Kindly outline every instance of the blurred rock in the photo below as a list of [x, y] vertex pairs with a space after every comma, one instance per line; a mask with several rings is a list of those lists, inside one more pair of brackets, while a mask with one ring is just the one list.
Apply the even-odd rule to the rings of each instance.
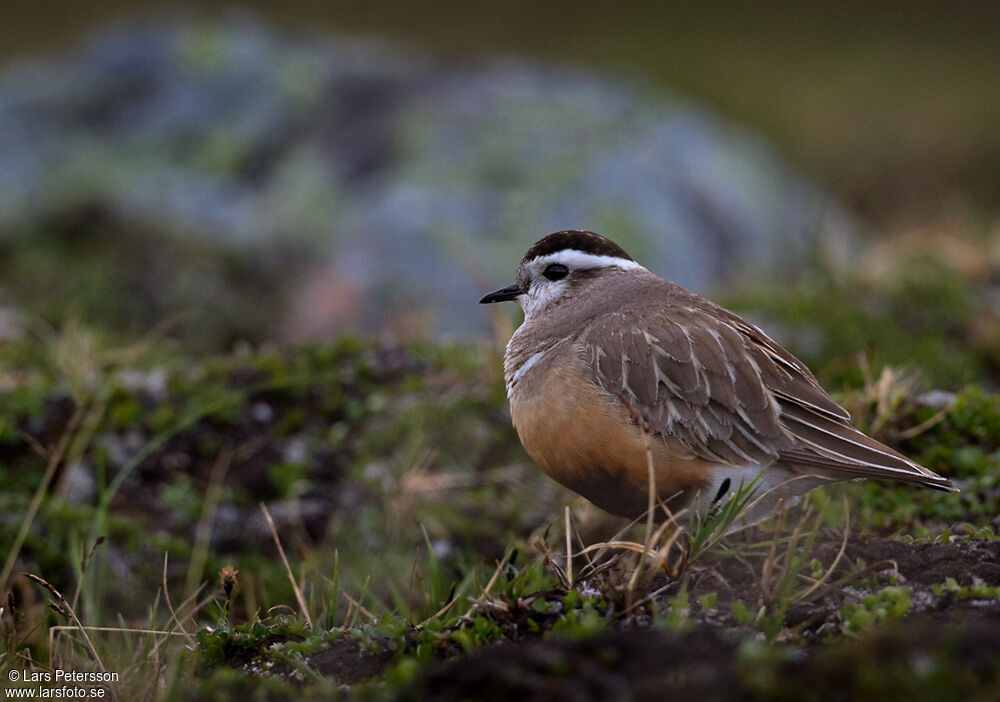
[[80, 460], [74, 460], [67, 463], [64, 473], [60, 481], [59, 490], [62, 498], [70, 503], [78, 504], [88, 503], [93, 500], [96, 494], [96, 486], [92, 466]]
[[132, 368], [123, 369], [117, 373], [118, 380], [125, 389], [143, 392], [150, 400], [161, 401], [166, 397], [167, 391], [168, 372], [166, 368], [159, 367], [149, 371], [143, 371]]
[[111, 27], [69, 55], [10, 64], [0, 76], [0, 251], [10, 252], [45, 241], [97, 258], [100, 265], [77, 282], [70, 271], [56, 271], [40, 286], [45, 269], [18, 268], [0, 284], [0, 299], [61, 294], [77, 302], [99, 280], [103, 286], [88, 309], [112, 324], [148, 327], [177, 310], [203, 310], [186, 328], [205, 344], [228, 344], [235, 338], [304, 338], [345, 330], [462, 334], [487, 332], [489, 319], [474, 303], [485, 290], [507, 283], [522, 252], [540, 235], [563, 228], [589, 228], [614, 236], [651, 269], [702, 292], [747, 276], [788, 276], [818, 261], [847, 257], [855, 225], [826, 196], [786, 164], [762, 138], [692, 103], [655, 91], [636, 77], [597, 74], [510, 59], [461, 63], [371, 40], [288, 36], [243, 16], [215, 24], [176, 22]]
[[914, 400], [915, 404], [922, 406], [927, 406], [939, 410], [954, 404], [957, 398], [955, 393], [942, 390], [932, 390], [917, 396]]

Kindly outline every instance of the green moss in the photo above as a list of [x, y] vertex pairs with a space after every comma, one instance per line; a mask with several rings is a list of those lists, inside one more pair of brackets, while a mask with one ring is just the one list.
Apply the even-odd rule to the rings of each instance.
[[[548, 480], [533, 470], [516, 471], [528, 463], [511, 428], [496, 358], [482, 347], [420, 346], [386, 349], [354, 338], [332, 344], [277, 352], [245, 348], [224, 356], [195, 359], [162, 351], [136, 366], [164, 368], [167, 377], [164, 397], [116, 380], [116, 368], [93, 376], [109, 404], [90, 435], [79, 439], [79, 460], [93, 478], [96, 496], [71, 502], [47, 495], [25, 543], [19, 567], [42, 574], [68, 593], [76, 589], [78, 561], [97, 532], [108, 537], [85, 576], [80, 608], [88, 623], [153, 620], [151, 597], [163, 584], [164, 552], [168, 553], [167, 582], [176, 608], [187, 580], [216, 583], [220, 565], [239, 567], [242, 587], [232, 602], [229, 622], [252, 622], [219, 626], [220, 611], [213, 603], [202, 609], [197, 653], [197, 689], [223, 699], [252, 689], [287, 690], [267, 675], [296, 676], [301, 697], [337, 694], [335, 682], [314, 679], [310, 658], [339, 637], [350, 636], [364, 655], [395, 657], [384, 686], [358, 687], [375, 696], [411, 680], [431, 661], [468, 654], [503, 641], [579, 639], [653, 620], [681, 636], [730, 612], [732, 623], [778, 638], [797, 640], [784, 621], [790, 594], [825, 576], [828, 563], [803, 552], [786, 560], [791, 591], [773, 587], [775, 604], [765, 607], [755, 594], [715, 592], [719, 581], [709, 576], [667, 601], [627, 615], [592, 589], [563, 591], [542, 558], [522, 558], [526, 535], [552, 516], [550, 506], [535, 504]], [[840, 524], [839, 496], [850, 496], [852, 527], [894, 533], [914, 542], [996, 537], [1000, 495], [1000, 400], [971, 384], [958, 394], [954, 410], [930, 429], [899, 444], [902, 450], [958, 481], [964, 491], [958, 495], [872, 483], [827, 487], [815, 501], [828, 525]], [[42, 367], [0, 407], [1, 543], [11, 543], [45, 464], [25, 435], [52, 446], [74, 410], [55, 371]], [[267, 609], [299, 606], [269, 532], [261, 531], [258, 502], [286, 498], [284, 504], [327, 496], [309, 519], [274, 509], [277, 528], [316, 625], [309, 631], [299, 617], [269, 618]], [[840, 609], [841, 629], [864, 638], [904, 616], [910, 603], [908, 588], [886, 588]], [[194, 529], [206, 509], [206, 490], [220, 455], [235, 456], [226, 476], [203, 570], [190, 574]], [[791, 655], [783, 648], [761, 643], [763, 649], [740, 654], [761, 666], [749, 686], [772, 687]], [[887, 425], [889, 436], [929, 420], [937, 410], [907, 400]], [[149, 454], [136, 464], [106, 511], [95, 505], [127, 462], [149, 446]], [[993, 590], [947, 582], [934, 591], [941, 597], [993, 598]], [[862, 669], [858, 689], [867, 689], [869, 670]], [[864, 586], [885, 585], [873, 576]]]
[[952, 595], [961, 599], [971, 599], [1000, 600], [1000, 586], [989, 586], [979, 582], [969, 586], [960, 586], [954, 578], [950, 577], [946, 579], [945, 583], [931, 586], [932, 591], [936, 596], [941, 596], [947, 593]]
[[552, 626], [551, 630], [552, 634], [566, 636], [577, 639], [585, 639], [610, 628], [611, 621], [606, 612], [595, 606], [593, 601], [584, 600], [580, 606], [564, 612], [559, 617]]
[[692, 625], [690, 614], [690, 596], [685, 586], [680, 593], [669, 601], [669, 606], [663, 621], [664, 625], [671, 631], [681, 632], [689, 629]]
[[[931, 429], [908, 440], [905, 447], [929, 467], [946, 475], [960, 477], [983, 477], [988, 473], [999, 474], [1000, 468], [1000, 395], [986, 392], [981, 386], [971, 385], [965, 387], [956, 397], [954, 404], [942, 421]], [[934, 415], [934, 408], [922, 408], [916, 418], [918, 422], [926, 421]]]
[[863, 597], [860, 603], [847, 603], [840, 609], [840, 616], [844, 630], [848, 633], [856, 633], [870, 629], [879, 624], [902, 617], [910, 608], [912, 592], [911, 588], [898, 586], [889, 586], [877, 592]]
[[260, 621], [255, 621], [231, 628], [223, 624], [215, 628], [207, 627], [201, 629], [196, 633], [202, 666], [206, 668], [217, 667], [239, 655], [247, 662], [261, 656], [263, 646], [279, 642], [305, 640], [309, 631], [306, 621], [292, 617], [280, 616], [267, 624]]

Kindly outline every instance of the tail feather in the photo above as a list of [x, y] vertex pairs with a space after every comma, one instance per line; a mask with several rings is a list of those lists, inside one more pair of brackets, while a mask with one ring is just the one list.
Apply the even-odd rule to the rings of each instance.
[[796, 466], [801, 470], [814, 470], [824, 475], [841, 479], [862, 478], [892, 479], [948, 491], [957, 491], [951, 481], [923, 467], [894, 450], [867, 436], [849, 424], [816, 414], [802, 407], [791, 404], [782, 406], [782, 423], [799, 441], [793, 449], [782, 452], [778, 463]]

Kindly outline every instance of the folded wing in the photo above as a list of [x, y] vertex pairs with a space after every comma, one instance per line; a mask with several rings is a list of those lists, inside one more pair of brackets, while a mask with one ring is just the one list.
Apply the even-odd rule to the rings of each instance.
[[827, 394], [805, 366], [756, 327], [714, 304], [690, 294], [686, 298], [656, 307], [656, 312], [641, 312], [640, 304], [601, 315], [580, 331], [580, 341], [595, 383], [623, 403], [640, 423], [686, 448], [692, 455], [724, 465], [779, 464], [799, 472], [812, 472], [837, 478], [888, 478], [953, 491], [951, 482], [853, 428], [848, 413]]

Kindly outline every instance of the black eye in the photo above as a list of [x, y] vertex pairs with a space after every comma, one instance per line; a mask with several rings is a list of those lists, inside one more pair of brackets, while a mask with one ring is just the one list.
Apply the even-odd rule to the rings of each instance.
[[562, 264], [554, 263], [549, 265], [544, 269], [543, 274], [547, 279], [554, 281], [560, 280], [564, 278], [568, 275], [568, 268]]

